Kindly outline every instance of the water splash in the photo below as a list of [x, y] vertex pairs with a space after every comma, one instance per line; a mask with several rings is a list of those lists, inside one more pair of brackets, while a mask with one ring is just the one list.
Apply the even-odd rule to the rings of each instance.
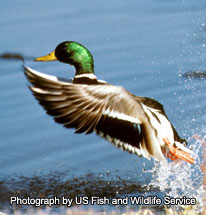
[[[149, 171], [151, 171], [153, 180], [151, 181], [150, 185], [154, 186], [159, 188], [161, 192], [163, 192], [165, 196], [169, 196], [174, 198], [186, 196], [188, 198], [196, 198], [197, 206], [198, 206], [198, 210], [202, 210], [203, 206], [203, 173], [201, 169], [202, 157], [202, 144], [200, 140], [196, 139], [194, 143], [190, 146], [193, 152], [193, 156], [195, 159], [195, 164], [193, 165], [182, 161], [174, 162], [155, 162], [153, 169]], [[173, 206], [177, 209], [178, 209], [178, 206]], [[206, 137], [205, 135], [204, 139], [205, 141]]]

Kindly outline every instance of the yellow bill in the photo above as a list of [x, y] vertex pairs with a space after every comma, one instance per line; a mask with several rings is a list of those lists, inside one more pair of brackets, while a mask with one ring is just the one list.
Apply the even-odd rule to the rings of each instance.
[[36, 61], [53, 61], [57, 60], [56, 56], [55, 55], [55, 51], [51, 52], [50, 54], [40, 57], [39, 57], [33, 60]]

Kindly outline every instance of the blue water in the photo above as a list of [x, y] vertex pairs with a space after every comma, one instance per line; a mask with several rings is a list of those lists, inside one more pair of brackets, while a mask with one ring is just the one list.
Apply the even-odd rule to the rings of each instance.
[[[206, 47], [206, 1], [149, 0], [129, 1], [118, 0], [112, 1], [97, 1], [93, 0], [67, 1], [30, 1], [26, 0], [18, 1], [7, 0], [1, 3], [0, 12], [0, 26], [1, 30], [0, 39], [0, 55], [6, 52], [22, 54], [25, 58], [25, 64], [41, 72], [66, 78], [74, 77], [74, 68], [68, 65], [57, 62], [34, 62], [30, 59], [52, 52], [60, 42], [68, 40], [78, 41], [87, 47], [94, 56], [95, 66], [95, 72], [99, 79], [103, 79], [112, 84], [122, 86], [136, 95], [150, 97], [155, 99], [162, 103], [169, 118], [176, 128], [181, 136], [194, 142], [190, 137], [195, 134], [205, 135], [206, 105], [206, 79], [196, 79], [184, 77], [184, 72], [205, 71]], [[74, 134], [74, 130], [65, 129], [60, 125], [55, 123], [51, 117], [47, 115], [34, 98], [28, 88], [28, 83], [24, 75], [21, 61], [0, 59], [0, 174], [3, 178], [40, 176], [60, 171], [64, 173], [62, 177], [79, 177], [88, 173], [97, 174], [108, 172], [112, 175], [125, 179], [131, 178], [142, 186], [148, 184], [152, 178], [151, 174], [143, 173], [141, 169], [152, 169], [154, 162], [118, 150], [109, 143], [95, 135]], [[106, 175], [103, 180], [108, 180]], [[157, 195], [162, 195], [159, 190]], [[7, 179], [1, 179], [6, 183]]]

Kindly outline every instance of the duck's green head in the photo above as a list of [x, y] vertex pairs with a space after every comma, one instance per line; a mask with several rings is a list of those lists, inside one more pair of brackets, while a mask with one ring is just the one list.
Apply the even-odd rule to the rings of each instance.
[[52, 61], [57, 60], [61, 62], [69, 64], [74, 66], [76, 70], [76, 75], [90, 73], [94, 73], [94, 68], [93, 57], [92, 55], [87, 48], [80, 44], [76, 42], [70, 41], [65, 41], [67, 42], [63, 42], [57, 46], [55, 50], [49, 54], [45, 56], [41, 57], [35, 59], [35, 61]]

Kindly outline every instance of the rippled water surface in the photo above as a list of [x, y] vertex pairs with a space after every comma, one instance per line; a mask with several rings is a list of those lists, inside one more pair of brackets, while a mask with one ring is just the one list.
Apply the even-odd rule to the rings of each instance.
[[[0, 54], [0, 109], [0, 209], [4, 210], [9, 207], [9, 196], [16, 195], [23, 197], [30, 195], [34, 197], [65, 196], [72, 196], [81, 195], [92, 196], [123, 197], [127, 195], [156, 195], [162, 198], [166, 193], [174, 196], [185, 195], [201, 199], [202, 174], [199, 166], [201, 162], [201, 144], [191, 138], [195, 133], [203, 137], [205, 133], [206, 107], [206, 81], [205, 77], [206, 65], [206, 0], [192, 1], [165, 0], [113, 1], [65, 1], [25, 1], [16, 1], [8, 0], [1, 3], [0, 14], [1, 41]], [[109, 143], [95, 135], [74, 134], [74, 130], [64, 128], [52, 120], [38, 104], [27, 87], [28, 83], [23, 72], [22, 62], [18, 56], [24, 56], [25, 64], [41, 72], [66, 78], [74, 77], [74, 68], [68, 65], [57, 62], [33, 62], [33, 58], [47, 54], [55, 49], [57, 44], [66, 40], [77, 41], [85, 45], [93, 54], [95, 63], [95, 72], [99, 79], [103, 79], [110, 83], [122, 86], [136, 95], [150, 97], [155, 99], [162, 103], [169, 118], [176, 128], [181, 136], [187, 139], [192, 147], [197, 161], [195, 165], [175, 164], [157, 164], [152, 160], [147, 160], [118, 150]], [[97, 210], [105, 209], [112, 210], [109, 206], [100, 206]], [[5, 53], [16, 54], [11, 60]], [[183, 186], [191, 182], [191, 190]], [[177, 185], [181, 186], [179, 190], [172, 189]], [[176, 165], [183, 165], [180, 170]], [[140, 206], [133, 206], [134, 210]], [[166, 176], [160, 173], [165, 172]], [[182, 176], [178, 177], [182, 171]]]

